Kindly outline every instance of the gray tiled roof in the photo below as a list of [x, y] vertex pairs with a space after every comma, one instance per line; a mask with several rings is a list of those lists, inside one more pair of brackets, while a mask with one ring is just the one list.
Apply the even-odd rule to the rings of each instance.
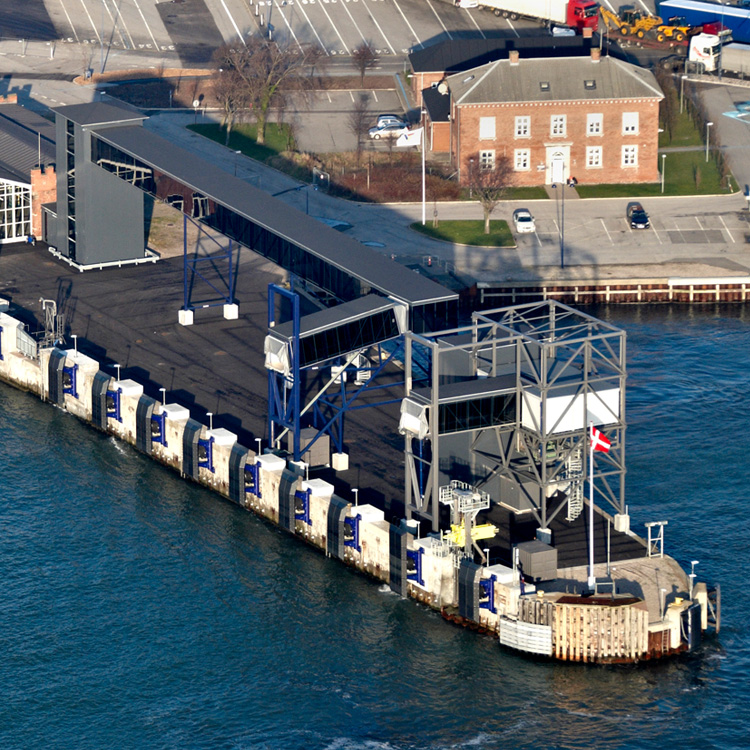
[[41, 163], [46, 166], [55, 163], [55, 133], [53, 124], [32, 111], [15, 104], [1, 104], [0, 109], [0, 178], [28, 183], [30, 179], [30, 171], [38, 166], [41, 153]]
[[[526, 59], [520, 57], [518, 65], [511, 65], [509, 60], [496, 61], [449, 77], [447, 81], [454, 103], [461, 104], [470, 104], [504, 102], [531, 102], [616, 99], [623, 98], [663, 98], [663, 94], [652, 73], [644, 69], [612, 57], [602, 57], [597, 63], [590, 58]], [[548, 84], [548, 90], [543, 89], [542, 83]]]

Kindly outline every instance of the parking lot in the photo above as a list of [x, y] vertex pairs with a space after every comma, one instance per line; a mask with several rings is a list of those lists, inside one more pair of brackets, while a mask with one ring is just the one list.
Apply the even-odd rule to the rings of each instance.
[[[183, 62], [197, 62], [199, 56], [208, 61], [212, 49], [223, 41], [246, 37], [259, 29], [276, 39], [291, 44], [313, 43], [322, 47], [330, 58], [349, 55], [363, 41], [370, 42], [381, 58], [406, 55], [412, 49], [425, 47], [441, 39], [452, 39], [469, 36], [479, 38], [502, 31], [520, 36], [539, 32], [539, 25], [532, 21], [503, 19], [486, 10], [457, 8], [448, 0], [4, 0], [0, 9], [0, 34], [29, 38], [59, 39], [64, 43], [146, 52], [174, 53], [184, 58]], [[23, 33], [23, 16], [35, 19], [27, 26], [28, 37]], [[636, 1], [636, 5], [653, 10], [653, 2]], [[613, 0], [603, 0], [604, 6], [617, 7]]]

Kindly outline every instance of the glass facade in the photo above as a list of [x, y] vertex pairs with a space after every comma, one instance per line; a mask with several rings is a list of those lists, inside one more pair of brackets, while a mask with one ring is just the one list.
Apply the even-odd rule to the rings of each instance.
[[8, 181], [0, 181], [0, 243], [15, 242], [27, 238], [31, 233], [31, 190], [30, 186]]
[[330, 328], [302, 338], [300, 342], [301, 354], [300, 366], [304, 367], [333, 358], [352, 351], [368, 347], [379, 342], [398, 337], [399, 332], [395, 314], [392, 308], [357, 320], [347, 322], [339, 326]]
[[516, 393], [509, 393], [465, 400], [439, 405], [438, 419], [439, 423], [439, 434], [446, 434], [493, 427], [515, 422], [516, 416]]

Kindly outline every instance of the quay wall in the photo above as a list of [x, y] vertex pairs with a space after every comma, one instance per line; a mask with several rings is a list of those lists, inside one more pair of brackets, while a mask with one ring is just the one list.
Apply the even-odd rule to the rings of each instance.
[[581, 661], [635, 660], [665, 656], [680, 650], [680, 612], [658, 625], [649, 625], [645, 607], [632, 604], [599, 606], [595, 601], [577, 607], [537, 592], [532, 584], [522, 586], [517, 572], [500, 565], [478, 566], [437, 534], [418, 539], [419, 525], [405, 520], [395, 524], [386, 520], [382, 510], [370, 505], [355, 505], [336, 496], [330, 482], [306, 476], [306, 467], [269, 452], [260, 454], [239, 444], [236, 435], [223, 428], [213, 429], [191, 418], [189, 408], [177, 403], [162, 403], [144, 394], [144, 386], [134, 380], [116, 378], [105, 372], [98, 361], [74, 349], [32, 347], [20, 321], [0, 311], [0, 379], [56, 405], [90, 425], [116, 437], [234, 503], [273, 522], [328, 555], [389, 586], [392, 590], [441, 612], [449, 620], [493, 634], [507, 646], [564, 660]]
[[475, 301], [479, 309], [507, 306], [547, 300], [554, 300], [570, 305], [607, 304], [684, 304], [743, 303], [750, 300], [750, 276], [736, 277], [640, 279], [531, 282], [481, 282], [477, 284]]

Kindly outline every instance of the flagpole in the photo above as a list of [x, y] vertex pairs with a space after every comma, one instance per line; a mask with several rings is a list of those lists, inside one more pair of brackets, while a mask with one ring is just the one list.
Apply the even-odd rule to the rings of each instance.
[[589, 438], [590, 449], [589, 464], [590, 474], [589, 478], [590, 482], [589, 515], [589, 564], [588, 587], [592, 592], [595, 588], [594, 563], [594, 474], [593, 463], [594, 465], [593, 421], [590, 421]]
[[425, 133], [426, 129], [423, 123], [422, 132], [422, 197], [422, 225], [424, 226], [426, 222], [426, 191], [425, 168]]

